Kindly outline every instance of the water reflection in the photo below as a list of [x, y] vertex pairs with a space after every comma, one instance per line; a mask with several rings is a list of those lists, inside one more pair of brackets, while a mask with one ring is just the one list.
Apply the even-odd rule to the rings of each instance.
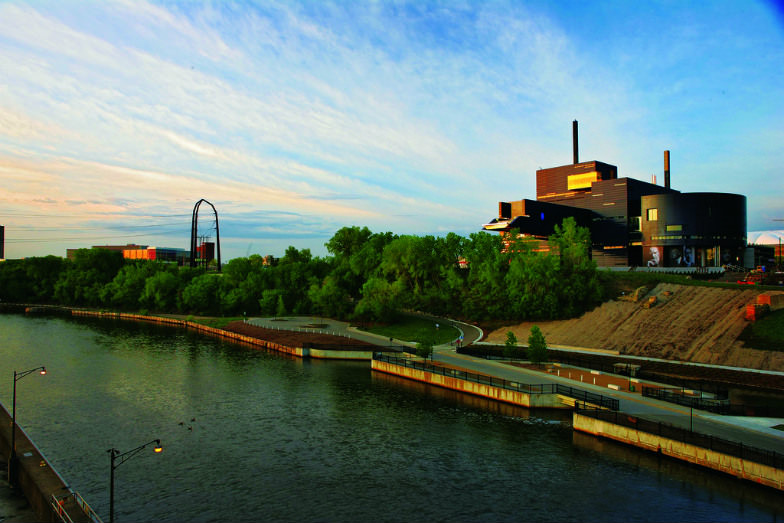
[[[572, 417], [571, 411], [562, 409], [534, 410], [511, 404], [495, 401], [489, 399], [423, 383], [380, 372], [372, 372], [372, 380], [376, 383], [381, 383], [399, 388], [426, 398], [432, 398], [481, 412], [495, 415], [526, 420], [536, 423], [562, 423], [571, 426]], [[548, 419], [539, 418], [536, 414], [545, 412]]]
[[[0, 368], [30, 368], [45, 363], [50, 374], [21, 391], [21, 422], [61, 473], [101, 515], [108, 514], [108, 447], [124, 451], [157, 437], [166, 446], [162, 455], [141, 455], [118, 470], [116, 512], [118, 521], [435, 521], [651, 521], [771, 520], [781, 516], [764, 495], [750, 493], [759, 486], [737, 484], [736, 488], [705, 479], [705, 472], [642, 464], [649, 457], [633, 449], [606, 449], [599, 440], [583, 441], [571, 431], [570, 412], [523, 409], [370, 371], [369, 363], [301, 360], [154, 325], [30, 318], [0, 315]], [[0, 380], [0, 392], [5, 403], [11, 394], [10, 380]]]
[[610, 440], [597, 438], [575, 430], [572, 434], [572, 441], [576, 448], [599, 455], [601, 459], [608, 459], [656, 474], [657, 481], [675, 481], [692, 496], [698, 490], [705, 490], [709, 501], [713, 502], [722, 497], [730, 498], [737, 497], [737, 510], [743, 514], [745, 502], [765, 507], [770, 510], [775, 520], [784, 515], [781, 507], [782, 495], [773, 489], [745, 481], [719, 472], [713, 471], [672, 458], [641, 450]]

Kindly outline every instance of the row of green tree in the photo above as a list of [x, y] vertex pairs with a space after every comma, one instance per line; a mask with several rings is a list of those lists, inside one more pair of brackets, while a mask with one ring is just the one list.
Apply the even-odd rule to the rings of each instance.
[[444, 237], [373, 233], [366, 227], [342, 227], [326, 244], [329, 256], [313, 257], [309, 249], [287, 248], [285, 255], [269, 266], [260, 255], [232, 259], [217, 273], [150, 261], [124, 260], [121, 253], [102, 249], [81, 249], [71, 260], [50, 256], [6, 261], [0, 265], [0, 298], [6, 302], [37, 303], [212, 315], [256, 315], [317, 314], [330, 317], [390, 321], [399, 310], [418, 310], [440, 315], [473, 319], [550, 319], [575, 316], [599, 303], [603, 298], [595, 263], [589, 259], [589, 233], [567, 218], [550, 239], [550, 253], [537, 252], [533, 244], [520, 238], [505, 246], [500, 236], [478, 232], [465, 238], [450, 232]]

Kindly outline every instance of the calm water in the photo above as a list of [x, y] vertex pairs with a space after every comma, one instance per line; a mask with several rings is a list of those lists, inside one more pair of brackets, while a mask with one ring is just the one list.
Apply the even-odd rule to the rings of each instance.
[[166, 448], [162, 454], [140, 453], [116, 470], [116, 520], [123, 521], [781, 521], [784, 517], [784, 496], [775, 491], [572, 432], [570, 414], [556, 411], [531, 411], [493, 403], [371, 372], [368, 363], [302, 361], [151, 325], [0, 315], [0, 373], [0, 398], [10, 410], [13, 371], [46, 365], [48, 376], [30, 375], [18, 383], [17, 418], [64, 478], [108, 521], [109, 447], [125, 451], [159, 437]]

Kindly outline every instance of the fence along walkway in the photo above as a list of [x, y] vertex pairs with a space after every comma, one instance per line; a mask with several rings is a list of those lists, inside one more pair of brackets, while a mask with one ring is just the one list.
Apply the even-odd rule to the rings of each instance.
[[699, 433], [673, 425], [644, 419], [621, 412], [595, 409], [579, 410], [579, 414], [615, 424], [636, 429], [642, 432], [653, 434], [677, 441], [764, 465], [779, 469], [784, 469], [784, 455], [775, 451], [762, 449], [709, 435]]
[[448, 376], [473, 382], [529, 394], [557, 394], [565, 396], [606, 409], [617, 411], [619, 407], [619, 400], [573, 387], [555, 383], [545, 384], [525, 384], [483, 374], [474, 373], [455, 368], [432, 365], [422, 361], [386, 355], [381, 353], [374, 353], [374, 359], [405, 367], [412, 368], [440, 375]]
[[680, 393], [678, 389], [653, 387], [642, 386], [642, 396], [650, 397], [664, 401], [720, 414], [726, 414], [730, 412], [730, 403], [729, 399], [714, 399], [699, 397], [688, 396]]

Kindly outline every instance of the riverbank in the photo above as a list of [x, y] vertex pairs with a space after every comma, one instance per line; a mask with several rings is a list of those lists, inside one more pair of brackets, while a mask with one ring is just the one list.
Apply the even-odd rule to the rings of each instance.
[[[100, 521], [77, 492], [72, 491], [68, 485], [22, 428], [16, 425], [15, 443], [17, 458], [16, 471], [18, 492], [22, 494], [29, 504], [29, 508], [35, 515], [35, 521], [70, 521], [74, 523], [89, 523]], [[7, 457], [11, 451], [12, 417], [4, 405], [0, 404], [0, 454]], [[3, 520], [14, 521], [9, 514], [3, 514]], [[23, 518], [29, 512], [20, 510]]]
[[[440, 477], [445, 481], [476, 480], [470, 490], [483, 501], [470, 504], [480, 510], [495, 509], [503, 500], [487, 500], [495, 491], [508, 496], [498, 475], [516, 481], [532, 468], [558, 480], [556, 491], [592, 492], [579, 474], [567, 479], [571, 472], [584, 470], [607, 479], [609, 489], [628, 473], [625, 461], [612, 460], [605, 466], [597, 466], [598, 454], [574, 452], [571, 446], [571, 413], [544, 410], [534, 414], [515, 407], [510, 417], [486, 414], [494, 410], [461, 409], [463, 395], [385, 375], [369, 377], [367, 364], [302, 363], [298, 358], [279, 358], [161, 329], [132, 328], [133, 337], [126, 338], [121, 324], [109, 322], [98, 330], [102, 344], [79, 351], [84, 342], [45, 345], [35, 358], [57, 370], [65, 387], [84, 389], [84, 394], [62, 404], [63, 415], [70, 404], [92, 413], [91, 437], [99, 450], [118, 444], [130, 448], [137, 436], [160, 437], [170, 446], [154, 463], [123, 468], [126, 499], [143, 499], [146, 506], [130, 507], [123, 520], [145, 520], [139, 514], [167, 515], [165, 506], [175, 506], [179, 520], [204, 520], [207, 512], [226, 515], [252, 477], [253, 493], [244, 503], [265, 505], [254, 517], [276, 515], [283, 520], [309, 520], [306, 515], [270, 511], [269, 505], [291, 506], [291, 500], [279, 500], [278, 492], [288, 492], [297, 500], [315, 489], [328, 490], [345, 506], [356, 507], [356, 491], [344, 500], [334, 487], [354, 478], [362, 481], [361, 497], [376, 500], [389, 493], [391, 470], [403, 471], [401, 494], [418, 505], [437, 493], [424, 490], [418, 498], [409, 484], [425, 485], [427, 478]], [[105, 484], [89, 486], [95, 477], [105, 478], [104, 456], [73, 459], [68, 449], [56, 447], [60, 437], [45, 444], [50, 453], [71, 463], [70, 477], [105, 514]], [[16, 323], [29, 323], [32, 330], [23, 337], [31, 342], [14, 353], [14, 361], [32, 351], [37, 333], [41, 339], [69, 341], [71, 332], [86, 342], [96, 322], [47, 321], [16, 318]], [[196, 502], [191, 513], [185, 507], [204, 482], [226, 477], [213, 493], [216, 501]], [[699, 483], [728, 483], [731, 478], [694, 470], [686, 472]], [[605, 510], [587, 500], [573, 501], [563, 518], [582, 508]], [[417, 471], [424, 468], [423, 483], [405, 475], [408, 463], [417, 463]], [[550, 464], [554, 451], [563, 453], [563, 460], [551, 465], [536, 464], [538, 455], [547, 455]], [[656, 475], [652, 490], [671, 500], [676, 492], [660, 488], [663, 480]], [[441, 514], [455, 514], [456, 499], [440, 505]], [[69, 369], [81, 367], [90, 360], [89, 380]], [[314, 513], [322, 520], [338, 519], [319, 506]], [[483, 362], [499, 374], [510, 366], [497, 362]], [[469, 468], [478, 463], [498, 463], [498, 470], [479, 469]], [[176, 422], [193, 418], [198, 420], [191, 431]], [[351, 475], [320, 481], [330, 470]], [[646, 453], [617, 448], [632, 460]], [[661, 513], [657, 520], [688, 518], [686, 512], [679, 516]], [[641, 471], [633, 466], [634, 482], [641, 489]], [[366, 513], [370, 521], [385, 518], [373, 509]], [[366, 485], [374, 480], [384, 484], [379, 492]], [[124, 406], [122, 416], [109, 406], [119, 402]], [[615, 518], [601, 512], [609, 520], [628, 520], [629, 512]], [[115, 442], [120, 431], [131, 436], [124, 442]], [[553, 439], [562, 443], [560, 452], [549, 446]], [[300, 490], [302, 476], [309, 478], [307, 490]], [[499, 453], [482, 454], [494, 445], [499, 445]], [[734, 485], [741, 492], [762, 488]], [[210, 472], [198, 478], [192, 476], [204, 467]], [[52, 397], [62, 397], [61, 389], [51, 389]], [[475, 440], [466, 437], [467, 431], [480, 433]], [[350, 376], [359, 377], [356, 384], [346, 385]], [[139, 480], [132, 479], [137, 469], [144, 469]], [[359, 461], [373, 465], [359, 471]], [[177, 482], [175, 490], [166, 490], [172, 480]], [[547, 447], [531, 449], [540, 442], [547, 442]], [[542, 372], [531, 378], [541, 384]], [[474, 405], [490, 403], [475, 397]], [[316, 463], [315, 470], [306, 469], [306, 463]], [[160, 345], [150, 343], [150, 337], [160, 339]], [[429, 435], [436, 425], [444, 430]], [[664, 468], [679, 467], [674, 460]], [[449, 351], [440, 348], [437, 359]], [[454, 459], [466, 455], [465, 464]], [[460, 512], [466, 520], [473, 512]], [[596, 490], [586, 497], [602, 496]], [[560, 500], [547, 499], [547, 506]], [[50, 422], [37, 421], [38, 428]], [[509, 512], [520, 516], [515, 506]], [[195, 348], [203, 344], [215, 349]], [[271, 477], [272, 484], [261, 483]]]
[[[541, 408], [552, 409], [568, 408], [574, 410], [572, 425], [574, 430], [639, 448], [784, 491], [784, 455], [766, 447], [758, 448], [740, 441], [732, 441], [695, 430], [693, 424], [688, 430], [668, 423], [641, 418], [619, 410], [619, 401], [599, 394], [555, 383], [530, 384], [469, 372], [464, 369], [407, 358], [393, 358], [377, 355], [372, 362], [373, 370], [432, 385], [531, 409]], [[621, 391], [618, 379], [597, 373], [588, 375], [594, 379], [590, 386], [597, 388], [596, 378], [610, 390]], [[634, 401], [646, 401], [650, 398], [640, 398]], [[527, 371], [535, 372], [533, 366]]]
[[[516, 521], [528, 510], [541, 522], [579, 520], [631, 521], [640, 513], [655, 521], [780, 520], [779, 492], [685, 466], [674, 460], [649, 461], [647, 453], [591, 437], [594, 446], [614, 449], [597, 452], [575, 444], [570, 411], [548, 409], [533, 411], [439, 388], [370, 371], [368, 363], [290, 358], [152, 324], [10, 316], [0, 317], [0, 367], [45, 363], [50, 375], [24, 383], [17, 412], [25, 429], [64, 475], [108, 522], [109, 461], [105, 448], [128, 450], [154, 438], [162, 439], [163, 453], [143, 452], [118, 468], [115, 509], [118, 521], [398, 521]], [[551, 483], [534, 497], [510, 495], [514, 484], [531, 491], [544, 477]], [[631, 483], [636, 487], [610, 507], [601, 497], [608, 492], [622, 493]], [[703, 502], [700, 511], [714, 519], [695, 518], [695, 497]], [[10, 398], [10, 383], [4, 384], [2, 399]], [[443, 489], [443, 484], [460, 484], [461, 489]], [[379, 499], [402, 500], [406, 503], [379, 503]], [[667, 498], [666, 509], [656, 503]], [[634, 495], [646, 491], [645, 500]]]
[[351, 339], [314, 332], [299, 333], [286, 329], [272, 329], [255, 326], [245, 322], [235, 322], [222, 329], [208, 326], [197, 322], [170, 317], [76, 309], [71, 309], [71, 316], [114, 320], [137, 321], [187, 329], [206, 335], [223, 339], [255, 348], [270, 350], [302, 358], [360, 360], [370, 360], [375, 349], [371, 344]]

